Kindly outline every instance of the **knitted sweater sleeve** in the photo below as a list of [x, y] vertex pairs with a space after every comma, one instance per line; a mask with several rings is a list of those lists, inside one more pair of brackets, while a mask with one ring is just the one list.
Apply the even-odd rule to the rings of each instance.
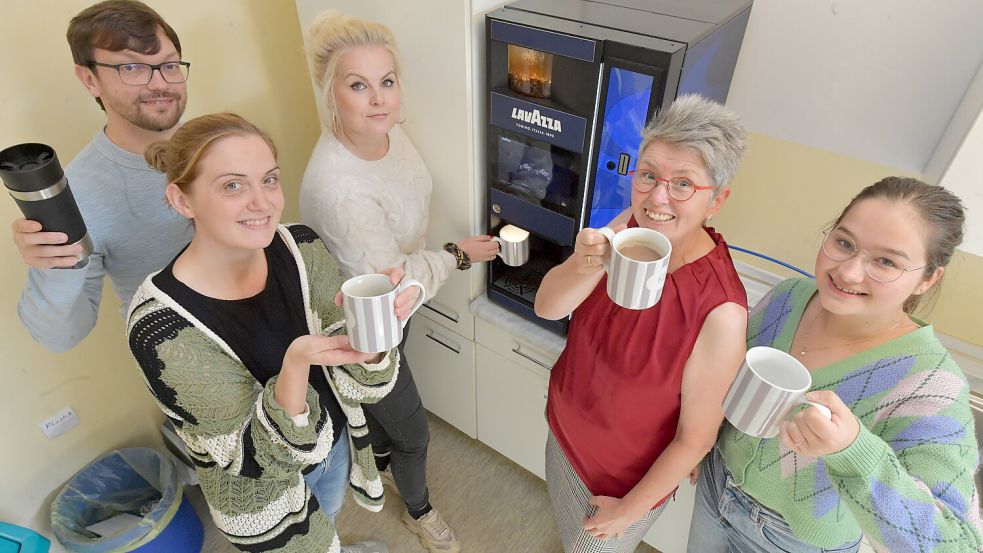
[[[310, 190], [306, 198], [310, 205], [301, 206], [304, 223], [311, 226], [322, 239], [340, 264], [346, 276], [374, 273], [393, 267], [402, 267], [407, 277], [418, 280], [425, 286], [427, 299], [432, 298], [456, 267], [456, 258], [447, 252], [424, 249], [422, 236], [418, 241], [420, 248], [404, 254], [389, 222], [396, 214], [389, 213], [382, 200], [369, 190], [363, 176], [338, 169], [328, 177], [325, 172], [310, 172], [310, 180], [321, 176], [331, 181], [304, 183]], [[421, 202], [416, 204], [399, 206], [402, 210], [417, 218], [426, 219], [428, 206]]]
[[141, 368], [147, 385], [162, 410], [172, 421], [199, 468], [216, 468], [236, 476], [251, 478], [271, 477], [282, 478], [296, 474], [302, 467], [319, 462], [327, 456], [333, 441], [333, 430], [314, 390], [308, 387], [306, 400], [310, 423], [300, 426], [274, 399], [275, 376], [261, 387], [239, 360], [221, 348], [215, 340], [170, 307], [163, 306], [156, 300], [150, 300], [132, 310], [128, 334], [130, 349]]
[[[290, 231], [305, 263], [308, 276], [312, 314], [318, 319], [316, 323], [323, 334], [343, 334], [345, 330], [344, 308], [334, 304], [334, 298], [341, 288], [344, 279], [338, 263], [311, 228], [301, 225], [291, 225]], [[388, 394], [396, 380], [399, 363], [399, 351], [394, 347], [377, 364], [357, 363], [328, 368], [331, 377], [339, 393], [339, 398], [346, 407], [364, 403], [376, 403]]]
[[88, 335], [95, 326], [103, 290], [103, 281], [105, 274], [102, 254], [93, 252], [86, 267], [75, 269], [29, 269], [28, 278], [18, 304], [18, 314], [22, 322], [35, 340], [47, 349], [57, 352], [68, 351]]
[[875, 548], [880, 551], [959, 552], [980, 551], [983, 544], [978, 495], [973, 476], [979, 461], [972, 416], [968, 403], [968, 384], [950, 357], [943, 355], [943, 360], [927, 370], [911, 373], [880, 401], [877, 413], [864, 418], [857, 440], [843, 451], [823, 457], [831, 481]]

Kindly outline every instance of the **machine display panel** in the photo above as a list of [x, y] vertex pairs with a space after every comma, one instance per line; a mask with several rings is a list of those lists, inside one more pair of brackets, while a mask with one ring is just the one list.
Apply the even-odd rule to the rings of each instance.
[[572, 215], [579, 177], [577, 171], [578, 155], [543, 142], [534, 140], [503, 130], [497, 138], [497, 178], [493, 184], [496, 188], [535, 204], [565, 215]]

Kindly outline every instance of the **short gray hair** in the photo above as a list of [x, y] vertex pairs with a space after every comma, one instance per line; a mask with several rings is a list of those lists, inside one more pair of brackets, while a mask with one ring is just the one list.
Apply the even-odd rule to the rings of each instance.
[[716, 102], [698, 95], [685, 95], [677, 98], [671, 105], [657, 113], [643, 131], [639, 153], [640, 157], [651, 143], [658, 141], [695, 151], [699, 154], [715, 186], [722, 188], [726, 187], [735, 174], [746, 149], [746, 131], [740, 118], [734, 111]]

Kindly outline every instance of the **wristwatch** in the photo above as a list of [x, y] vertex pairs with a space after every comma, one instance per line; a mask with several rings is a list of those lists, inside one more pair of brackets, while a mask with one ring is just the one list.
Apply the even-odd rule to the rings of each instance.
[[455, 256], [456, 262], [456, 268], [459, 270], [467, 270], [471, 268], [471, 260], [467, 253], [459, 248], [457, 244], [452, 242], [444, 244], [443, 249]]

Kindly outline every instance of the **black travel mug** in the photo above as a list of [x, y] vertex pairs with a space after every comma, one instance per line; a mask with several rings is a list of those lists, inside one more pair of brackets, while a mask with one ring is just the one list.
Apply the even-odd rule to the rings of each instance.
[[40, 222], [44, 232], [64, 232], [68, 237], [66, 245], [79, 244], [83, 247], [79, 262], [72, 268], [79, 268], [85, 266], [93, 249], [85, 224], [56, 154], [50, 146], [37, 143], [26, 143], [13, 146], [0, 151], [0, 178], [26, 218]]

